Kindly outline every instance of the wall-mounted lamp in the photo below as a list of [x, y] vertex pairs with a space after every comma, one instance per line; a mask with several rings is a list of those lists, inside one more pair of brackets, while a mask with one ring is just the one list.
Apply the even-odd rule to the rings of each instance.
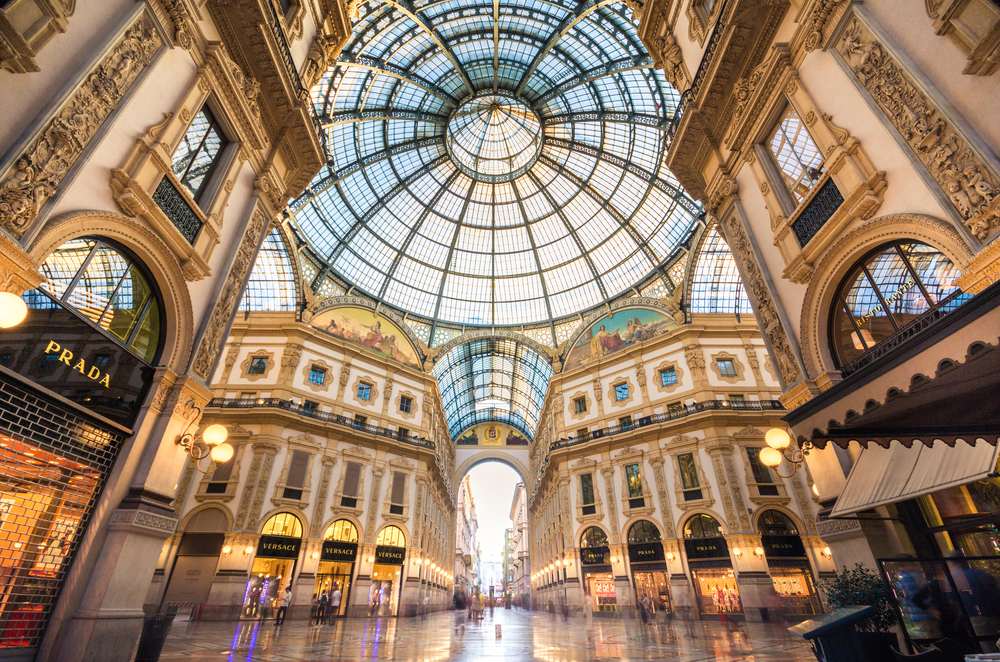
[[[184, 432], [174, 442], [185, 449], [186, 453], [194, 462], [196, 468], [203, 473], [208, 473], [214, 470], [217, 466], [228, 462], [233, 456], [235, 451], [232, 446], [225, 442], [228, 436], [228, 431], [222, 425], [216, 424], [210, 425], [203, 431], [201, 436], [207, 451], [201, 446], [197, 444], [197, 438], [189, 430], [194, 423], [195, 418], [188, 425]], [[200, 460], [210, 457], [210, 463], [206, 469], [201, 469]], [[199, 418], [201, 414], [201, 408], [194, 406], [198, 413]]]
[[743, 553], [740, 547], [734, 547], [733, 550], [734, 555], [738, 558], [741, 558]]
[[822, 553], [824, 557], [831, 558], [832, 556], [832, 552], [831, 547], [827, 546], [823, 548]]
[[[788, 478], [794, 475], [800, 465], [804, 463], [805, 455], [814, 448], [810, 442], [804, 443], [801, 448], [796, 448], [792, 451], [787, 450], [791, 442], [791, 438], [785, 430], [778, 428], [771, 428], [765, 435], [765, 441], [768, 446], [760, 451], [758, 457], [763, 464], [772, 469], [781, 477]], [[786, 475], [776, 469], [783, 460], [787, 461], [791, 467], [791, 472]]]
[[620, 559], [617, 557], [612, 557], [612, 564], [617, 566], [620, 562]]
[[367, 560], [370, 564], [374, 563], [375, 559], [373, 556], [369, 556]]
[[762, 547], [758, 546], [754, 549], [754, 554], [759, 557], [762, 557], [764, 554], [764, 550]]
[[816, 497], [820, 497], [820, 493], [817, 484], [814, 483], [811, 488], [813, 493]]
[[26, 304], [21, 297], [10, 292], [0, 292], [0, 328], [5, 329], [11, 328], [21, 323], [25, 318], [27, 314], [27, 308]]
[[321, 554], [317, 551], [314, 551], [311, 556], [312, 559], [315, 560], [319, 559], [320, 555]]
[[666, 557], [668, 561], [673, 562], [675, 558], [675, 555], [671, 552], [667, 552]]
[[222, 549], [222, 554], [225, 556], [229, 556], [232, 552], [232, 547], [229, 545], [224, 545]]
[[249, 556], [253, 553], [254, 549], [253, 546], [246, 546], [243, 552], [244, 556]]

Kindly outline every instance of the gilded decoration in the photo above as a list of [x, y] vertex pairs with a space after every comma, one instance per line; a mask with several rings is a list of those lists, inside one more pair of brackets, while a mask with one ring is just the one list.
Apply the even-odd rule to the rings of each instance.
[[[657, 391], [662, 394], [669, 394], [676, 390], [683, 388], [683, 379], [685, 372], [676, 361], [668, 360], [662, 362], [657, 366], [654, 381]], [[676, 376], [676, 382], [665, 386], [664, 387], [661, 373], [673, 370]]]
[[[327, 392], [332, 381], [333, 367], [321, 359], [314, 358], [306, 363], [301, 372], [303, 379], [303, 383], [309, 388], [315, 392]], [[313, 367], [322, 369], [324, 372], [323, 378], [321, 383], [316, 383], [310, 379]]]
[[[589, 416], [592, 412], [593, 400], [591, 399], [589, 391], [577, 391], [569, 398], [568, 407], [568, 412], [570, 420], [581, 420]], [[576, 401], [582, 398], [584, 401], [584, 411], [576, 413]]]
[[[735, 384], [744, 380], [745, 367], [736, 355], [724, 351], [712, 355], [711, 360], [711, 367], [717, 378], [730, 384]], [[734, 376], [727, 376], [722, 374], [718, 364], [722, 360], [727, 360], [731, 361], [737, 374]]]
[[139, 16], [80, 86], [23, 152], [0, 182], [0, 223], [15, 237], [20, 238], [44, 205], [56, 192], [69, 170], [74, 166], [97, 132], [122, 100], [135, 81], [146, 68], [162, 44], [161, 38], [146, 15]]
[[1000, 225], [1000, 200], [997, 176], [971, 146], [969, 141], [949, 120], [947, 116], [917, 85], [912, 78], [858, 16], [853, 16], [835, 47], [861, 85], [865, 88], [939, 186], [969, 231], [982, 242], [993, 236]]
[[[268, 374], [275, 365], [274, 356], [274, 352], [269, 352], [265, 350], [257, 350], [247, 356], [240, 366], [241, 370], [241, 378], [251, 382], [261, 380], [265, 380]], [[255, 359], [261, 359], [265, 359], [265, 367], [262, 373], [251, 374], [250, 371]]]

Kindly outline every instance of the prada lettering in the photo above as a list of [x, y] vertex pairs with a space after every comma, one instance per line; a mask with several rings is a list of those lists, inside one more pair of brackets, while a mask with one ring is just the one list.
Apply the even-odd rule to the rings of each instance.
[[48, 354], [58, 354], [58, 361], [64, 363], [72, 369], [107, 388], [109, 388], [109, 374], [105, 373], [102, 375], [101, 371], [95, 366], [88, 367], [82, 358], [73, 361], [74, 357], [72, 352], [61, 348], [59, 344], [50, 340], [45, 351]]

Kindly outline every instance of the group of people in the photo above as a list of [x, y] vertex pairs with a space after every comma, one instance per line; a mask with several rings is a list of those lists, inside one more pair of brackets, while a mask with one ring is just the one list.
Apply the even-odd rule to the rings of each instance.
[[319, 594], [313, 596], [313, 600], [310, 611], [309, 625], [314, 625], [331, 624], [333, 619], [339, 615], [342, 597], [342, 593], [338, 585], [335, 582], [332, 589], [325, 589]]

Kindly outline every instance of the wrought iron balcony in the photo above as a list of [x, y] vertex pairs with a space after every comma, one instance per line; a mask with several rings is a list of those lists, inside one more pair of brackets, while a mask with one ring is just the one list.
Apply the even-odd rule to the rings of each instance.
[[170, 177], [164, 175], [152, 196], [153, 200], [186, 240], [193, 245], [202, 227], [203, 223], [184, 196], [177, 188]]
[[844, 198], [831, 178], [829, 178], [809, 202], [792, 225], [792, 229], [800, 245], [803, 249], [840, 207], [844, 203]]
[[710, 400], [671, 408], [668, 412], [640, 418], [624, 425], [613, 425], [582, 435], [577, 435], [555, 441], [550, 444], [549, 451], [552, 451], [588, 442], [597, 439], [633, 431], [639, 428], [646, 427], [690, 416], [706, 411], [783, 411], [784, 407], [780, 402], [771, 400], [754, 401]]
[[311, 407], [306, 407], [293, 401], [276, 398], [215, 398], [208, 403], [207, 408], [238, 409], [276, 408], [309, 418], [353, 429], [357, 431], [387, 438], [418, 447], [434, 450], [436, 446], [435, 442], [408, 433], [401, 436], [399, 431], [359, 422], [352, 418], [328, 412], [319, 411]]

